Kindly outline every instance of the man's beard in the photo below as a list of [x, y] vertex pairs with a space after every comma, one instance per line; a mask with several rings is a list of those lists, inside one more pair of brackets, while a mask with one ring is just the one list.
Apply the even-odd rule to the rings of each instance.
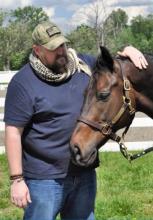
[[69, 56], [66, 55], [62, 56], [58, 56], [56, 59], [55, 63], [53, 64], [49, 67], [54, 73], [58, 74], [63, 73], [67, 71], [68, 57]]

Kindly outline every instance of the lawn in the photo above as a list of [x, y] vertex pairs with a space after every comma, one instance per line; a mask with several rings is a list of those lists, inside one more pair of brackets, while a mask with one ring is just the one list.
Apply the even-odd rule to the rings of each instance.
[[[153, 152], [147, 155], [130, 163], [119, 153], [110, 153], [106, 152], [104, 153], [100, 153], [100, 158], [101, 164], [97, 171], [97, 188], [96, 211], [96, 220], [153, 220]], [[7, 166], [5, 155], [0, 155], [0, 220], [22, 220], [22, 210], [16, 208], [10, 203], [9, 198], [9, 184]]]

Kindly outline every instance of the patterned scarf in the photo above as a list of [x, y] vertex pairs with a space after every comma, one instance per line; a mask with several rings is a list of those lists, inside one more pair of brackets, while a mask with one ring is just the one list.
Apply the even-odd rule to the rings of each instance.
[[38, 76], [42, 79], [48, 82], [56, 82], [56, 83], [65, 81], [67, 79], [71, 76], [77, 71], [82, 71], [90, 76], [92, 75], [91, 70], [89, 66], [83, 61], [79, 58], [77, 56], [76, 51], [71, 48], [69, 48], [68, 51], [68, 58], [67, 71], [63, 73], [59, 74], [53, 73], [51, 69], [47, 68], [32, 52], [30, 55], [29, 60], [31, 65], [35, 71]]

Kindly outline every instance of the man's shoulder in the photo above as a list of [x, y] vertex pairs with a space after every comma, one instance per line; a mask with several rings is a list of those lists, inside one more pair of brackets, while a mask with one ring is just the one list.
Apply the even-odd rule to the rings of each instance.
[[32, 69], [29, 63], [26, 64], [18, 71], [17, 72], [14, 76], [16, 78], [17, 78], [22, 75], [29, 73], [27, 72], [32, 72]]
[[18, 71], [17, 72], [13, 77], [12, 79], [13, 81], [22, 82], [22, 80], [24, 84], [25, 81], [26, 80], [30, 77], [31, 79], [30, 75], [33, 74], [33, 71], [29, 63], [28, 63], [25, 65]]
[[85, 54], [79, 53], [78, 56], [81, 60], [83, 60], [86, 64], [92, 68], [94, 67], [96, 61], [96, 57], [88, 54]]
[[81, 59], [86, 60], [95, 60], [96, 59], [95, 56], [88, 54], [82, 53], [78, 53], [78, 57]]
[[9, 86], [14, 86], [29, 87], [29, 85], [31, 82], [32, 80], [33, 82], [33, 71], [29, 63], [25, 65], [12, 77], [12, 78], [9, 84]]

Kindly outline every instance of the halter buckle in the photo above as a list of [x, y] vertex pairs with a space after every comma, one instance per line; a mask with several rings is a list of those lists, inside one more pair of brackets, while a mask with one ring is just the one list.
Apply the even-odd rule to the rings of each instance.
[[129, 106], [130, 104], [131, 106], [131, 99], [124, 96], [123, 97], [123, 102]]
[[129, 80], [128, 79], [124, 79], [124, 88], [127, 92], [128, 91], [131, 89]]
[[103, 130], [101, 130], [104, 135], [110, 135], [111, 133], [111, 129], [110, 125], [107, 124], [103, 126], [102, 129]]

